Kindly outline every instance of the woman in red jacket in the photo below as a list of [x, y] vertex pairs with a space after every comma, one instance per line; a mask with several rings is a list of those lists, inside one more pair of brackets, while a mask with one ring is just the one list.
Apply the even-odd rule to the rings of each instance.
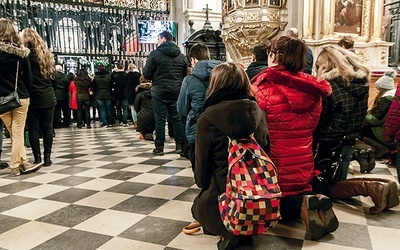
[[282, 35], [271, 40], [268, 46], [268, 62], [269, 68], [257, 76], [253, 85], [255, 89], [257, 101], [261, 109], [265, 111], [270, 137], [270, 156], [278, 171], [278, 181], [282, 191], [281, 208], [282, 218], [290, 220], [301, 218], [306, 226], [306, 239], [315, 240], [321, 238], [324, 234], [332, 232], [337, 228], [338, 222], [331, 208], [332, 204], [328, 197], [320, 195], [316, 196], [312, 191], [311, 181], [314, 175], [314, 163], [312, 145], [314, 131], [318, 123], [322, 107], [322, 98], [331, 94], [331, 87], [328, 82], [324, 80], [318, 81], [314, 76], [300, 72], [304, 67], [307, 48], [304, 42], [296, 38], [290, 38]]

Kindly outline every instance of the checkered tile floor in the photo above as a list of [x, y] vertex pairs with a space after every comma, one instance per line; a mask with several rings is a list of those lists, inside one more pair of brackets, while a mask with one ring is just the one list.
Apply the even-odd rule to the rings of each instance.
[[[108, 249], [112, 250], [123, 249], [197, 249], [201, 250], [216, 249], [217, 237], [203, 235], [201, 232], [195, 235], [186, 235], [181, 232], [181, 228], [192, 221], [190, 209], [193, 200], [199, 190], [195, 186], [189, 161], [174, 153], [174, 142], [167, 139], [164, 156], [152, 157], [153, 142], [138, 140], [139, 134], [131, 127], [98, 128], [101, 124], [97, 124], [91, 129], [64, 128], [56, 130], [52, 155], [53, 165], [49, 167], [43, 167], [39, 172], [17, 177], [9, 177], [9, 169], [0, 170], [0, 249]], [[335, 201], [334, 209], [340, 222], [338, 230], [318, 241], [304, 241], [305, 227], [300, 223], [280, 224], [266, 234], [254, 237], [253, 246], [244, 246], [239, 249], [391, 249], [399, 249], [400, 237], [400, 206], [377, 215], [369, 215], [368, 208], [372, 203], [371, 198], [358, 197], [345, 201]], [[383, 177], [396, 180], [395, 169], [378, 162], [371, 174], [360, 175], [357, 163], [353, 162], [350, 175], [354, 176]], [[4, 139], [3, 160], [10, 160], [10, 139]], [[29, 157], [32, 161], [31, 149], [27, 149]]]

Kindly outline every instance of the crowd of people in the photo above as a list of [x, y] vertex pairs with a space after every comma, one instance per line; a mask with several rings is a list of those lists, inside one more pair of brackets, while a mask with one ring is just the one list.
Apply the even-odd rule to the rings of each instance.
[[[20, 36], [10, 20], [0, 19], [0, 96], [5, 96], [17, 88], [22, 106], [0, 116], [12, 138], [11, 175], [15, 176], [36, 171], [42, 166], [50, 166], [53, 137], [53, 128], [69, 127], [71, 123], [71, 109], [78, 128], [91, 128], [90, 110], [94, 110], [93, 101], [98, 108], [102, 127], [112, 126], [117, 119], [121, 126], [128, 126], [129, 108], [134, 127], [140, 134], [140, 138], [154, 141], [153, 155], [159, 156], [164, 155], [165, 129], [167, 120], [175, 141], [175, 153], [183, 155], [191, 161], [195, 182], [201, 190], [193, 202], [192, 211], [193, 217], [203, 228], [204, 234], [219, 235], [218, 249], [235, 249], [246, 237], [234, 235], [227, 230], [220, 218], [217, 198], [225, 188], [228, 168], [228, 138], [241, 138], [252, 135], [275, 164], [282, 196], [280, 200], [280, 211], [283, 221], [302, 220], [306, 227], [305, 239], [316, 240], [334, 232], [340, 225], [333, 211], [331, 198], [347, 198], [360, 195], [371, 197], [375, 205], [370, 208], [370, 213], [379, 213], [399, 204], [396, 182], [384, 179], [360, 178], [347, 178], [355, 143], [362, 140], [373, 147], [376, 158], [392, 157], [400, 179], [400, 103], [400, 85], [395, 89], [394, 81], [397, 71], [391, 69], [375, 83], [378, 93], [372, 108], [368, 110], [368, 97], [371, 71], [356, 55], [347, 37], [335, 46], [323, 46], [315, 59], [314, 75], [312, 74], [313, 56], [311, 50], [298, 36], [297, 30], [293, 28], [265, 43], [255, 46], [253, 52], [253, 61], [246, 71], [237, 63], [224, 63], [211, 59], [208, 47], [200, 42], [192, 46], [186, 59], [167, 30], [158, 35], [157, 49], [151, 52], [141, 74], [134, 64], [130, 63], [127, 68], [121, 63], [117, 63], [114, 72], [109, 73], [104, 65], [99, 65], [93, 79], [85, 69], [65, 75], [60, 67], [54, 67], [51, 52], [35, 30], [25, 28]], [[313, 181], [323, 166], [319, 163], [337, 153], [341, 155], [340, 173], [337, 182], [317, 185]], [[27, 162], [24, 144], [24, 130], [29, 132], [34, 162]], [[39, 139], [40, 133], [43, 137], [44, 161], [42, 162]], [[193, 71], [187, 76], [188, 65]], [[0, 168], [8, 167], [2, 161]]]

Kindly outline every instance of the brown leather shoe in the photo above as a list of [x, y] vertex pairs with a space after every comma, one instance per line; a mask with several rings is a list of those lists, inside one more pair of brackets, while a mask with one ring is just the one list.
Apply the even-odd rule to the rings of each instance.
[[22, 174], [26, 174], [38, 171], [43, 165], [43, 163], [42, 162], [33, 164], [29, 162], [25, 162], [20, 165], [21, 173]]

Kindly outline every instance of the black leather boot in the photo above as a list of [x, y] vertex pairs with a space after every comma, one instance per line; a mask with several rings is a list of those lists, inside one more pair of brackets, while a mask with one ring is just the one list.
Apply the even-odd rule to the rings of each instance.
[[50, 159], [51, 154], [50, 153], [46, 153], [45, 155], [44, 153], [44, 162], [43, 166], [51, 166], [52, 164], [51, 157]]
[[[5, 162], [1, 161], [1, 155], [2, 151], [0, 148], [0, 169], [4, 169], [9, 167], [9, 164]], [[2, 136], [1, 134], [0, 136]]]

